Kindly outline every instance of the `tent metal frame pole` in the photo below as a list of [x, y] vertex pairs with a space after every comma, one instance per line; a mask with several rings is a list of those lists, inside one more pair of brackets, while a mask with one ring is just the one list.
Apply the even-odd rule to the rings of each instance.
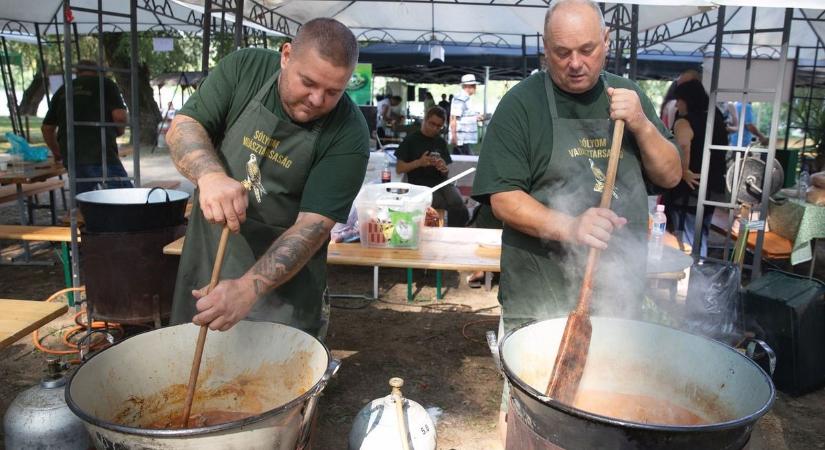
[[244, 35], [244, 28], [243, 24], [244, 16], [244, 0], [236, 0], [235, 11], [234, 36], [234, 50], [237, 50], [242, 47]]
[[805, 118], [805, 125], [803, 131], [803, 146], [800, 155], [800, 160], [804, 165], [804, 153], [807, 148], [807, 139], [810, 122], [811, 108], [813, 101], [814, 83], [817, 71], [820, 46], [818, 42], [814, 51], [814, 56], [812, 68], [812, 77], [811, 84], [808, 88], [808, 92]]
[[[96, 13], [97, 19], [98, 36], [97, 40], [96, 71], [98, 82], [99, 122], [106, 122], [106, 107], [104, 83], [105, 75], [101, 68], [104, 64], [103, 32], [103, 0], [98, 0]], [[102, 183], [103, 188], [108, 188], [107, 131], [107, 127], [98, 127], [100, 140], [101, 158], [101, 171]], [[80, 62], [80, 54], [78, 51], [78, 65]]]
[[[63, 22], [63, 70], [66, 116], [66, 151], [69, 179], [69, 208], [71, 239], [72, 286], [77, 288], [81, 285], [80, 278], [77, 213], [76, 196], [76, 174], [75, 165], [76, 161], [75, 148], [74, 102], [73, 95], [72, 72], [72, 51], [70, 38], [71, 34], [71, 24], [67, 21]], [[63, 12], [70, 8], [70, 0], [63, 0]], [[90, 317], [92, 307], [87, 301], [87, 311]], [[80, 309], [80, 302], [75, 302], [76, 308]]]
[[631, 13], [630, 52], [630, 57], [629, 78], [634, 81], [636, 81], [637, 75], [637, 62], [638, 40], [638, 18], [639, 12], [638, 5], [634, 4], [631, 7]]
[[526, 39], [526, 35], [522, 35], [521, 37], [522, 39], [522, 43], [521, 47], [522, 51], [522, 78], [526, 78], [527, 76], [527, 54]]
[[42, 39], [40, 29], [40, 25], [37, 23], [35, 23], [35, 29], [37, 42], [38, 52], [38, 56], [40, 64], [41, 70], [41, 74], [43, 81], [45, 93], [46, 103], [47, 101], [47, 107], [51, 108], [51, 101], [49, 77], [48, 70], [45, 59], [43, 50]]
[[[780, 61], [772, 110], [766, 169], [762, 182], [762, 195], [760, 207], [760, 220], [767, 222], [769, 202], [771, 193], [772, 174], [775, 157], [779, 118], [783, 89], [786, 63], [789, 44], [791, 23], [793, 15], [793, 8], [786, 8], [782, 38]], [[753, 266], [752, 277], [759, 277], [761, 273], [761, 256], [764, 239], [764, 226], [758, 230]]]
[[21, 136], [25, 136], [25, 133], [21, 117], [20, 116], [15, 89], [15, 84], [13, 78], [13, 74], [6, 40], [3, 36], [0, 40], [2, 44], [4, 60], [0, 66], [0, 70], [2, 70], [2, 75], [7, 98], [10, 116], [14, 133]]
[[134, 182], [137, 187], [141, 187], [140, 158], [140, 147], [141, 135], [140, 112], [139, 71], [139, 58], [137, 19], [137, 0], [130, 0], [130, 85], [132, 102], [130, 114], [131, 123], [130, 130], [131, 143], [133, 150], [133, 174]]
[[[707, 190], [707, 180], [709, 171], [711, 146], [713, 133], [706, 131], [703, 145], [702, 164], [700, 172], [700, 180], [698, 196], [692, 253], [694, 260], [699, 260], [701, 249], [701, 233]], [[714, 113], [717, 95], [719, 78], [723, 35], [724, 31], [724, 19], [726, 11], [725, 5], [719, 7], [717, 14], [716, 33], [713, 56], [713, 66], [711, 74], [711, 83], [709, 99], [708, 116], [706, 123], [706, 130], [712, 130], [715, 117]], [[726, 261], [728, 251], [729, 237], [726, 237], [723, 253]]]
[[209, 0], [204, 3], [204, 9], [202, 21], [202, 50], [201, 71], [205, 77], [208, 73], [209, 69], [210, 53], [212, 21], [211, 17], [212, 13], [212, 1]]
[[790, 137], [790, 131], [793, 112], [794, 107], [796, 78], [800, 54], [800, 48], [798, 45], [795, 50], [795, 54], [790, 86], [790, 94], [789, 98], [784, 140], [784, 150], [788, 150], [788, 146]]

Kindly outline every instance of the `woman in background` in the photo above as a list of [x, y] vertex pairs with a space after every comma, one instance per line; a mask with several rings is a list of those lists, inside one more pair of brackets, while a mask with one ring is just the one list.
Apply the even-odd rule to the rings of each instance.
[[[677, 109], [677, 117], [673, 125], [673, 130], [678, 147], [681, 153], [683, 173], [682, 181], [670, 191], [666, 201], [669, 218], [673, 225], [674, 232], [681, 241], [693, 246], [695, 242], [694, 234], [702, 158], [705, 139], [709, 104], [709, 98], [700, 81], [694, 80], [679, 84], [674, 91]], [[725, 193], [724, 179], [725, 163], [725, 153], [719, 150], [711, 150], [707, 186], [708, 200], [721, 200]], [[719, 110], [714, 107], [715, 116], [711, 143], [715, 145], [727, 145], [727, 135], [724, 118]], [[702, 219], [700, 256], [707, 257], [707, 243], [710, 224], [714, 211], [714, 207], [706, 206]]]

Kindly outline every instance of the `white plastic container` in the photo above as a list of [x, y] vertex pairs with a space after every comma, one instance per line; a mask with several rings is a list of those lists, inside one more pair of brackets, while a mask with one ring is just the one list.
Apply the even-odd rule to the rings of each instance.
[[397, 182], [365, 185], [354, 201], [357, 210], [361, 244], [365, 247], [390, 248], [417, 248], [424, 223], [426, 212], [432, 201], [432, 195], [427, 187]]

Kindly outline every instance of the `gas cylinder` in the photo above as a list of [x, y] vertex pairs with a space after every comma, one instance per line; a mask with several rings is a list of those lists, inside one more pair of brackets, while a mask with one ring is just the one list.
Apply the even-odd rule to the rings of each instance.
[[48, 364], [48, 374], [39, 384], [22, 392], [14, 399], [6, 412], [4, 419], [5, 449], [10, 450], [36, 449], [41, 450], [85, 450], [91, 447], [88, 434], [82, 422], [69, 410], [64, 397], [64, 388], [66, 381], [61, 372], [60, 362], [51, 359]]
[[434, 450], [436, 446], [436, 431], [434, 422], [426, 410], [419, 403], [403, 397], [400, 389], [403, 385], [403, 379], [395, 377], [390, 379], [391, 393], [386, 397], [375, 399], [360, 410], [355, 419], [349, 435], [349, 450]]

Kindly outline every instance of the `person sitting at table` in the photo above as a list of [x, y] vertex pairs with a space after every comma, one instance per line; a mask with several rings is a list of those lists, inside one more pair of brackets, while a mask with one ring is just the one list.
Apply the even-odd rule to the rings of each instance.
[[[396, 170], [398, 174], [406, 174], [408, 183], [432, 187], [446, 180], [449, 172], [448, 164], [452, 162], [446, 141], [440, 135], [447, 118], [446, 111], [442, 108], [437, 106], [429, 109], [426, 113], [420, 129], [408, 135], [401, 143], [395, 153], [397, 160]], [[455, 185], [449, 184], [433, 193], [432, 207], [436, 209], [443, 209], [447, 211], [447, 225], [454, 227], [464, 227], [470, 218], [462, 198]]]
[[[119, 158], [116, 138], [124, 133], [124, 127], [105, 126], [106, 172], [107, 181], [83, 180], [103, 177], [103, 167], [100, 128], [93, 126], [76, 126], [74, 134], [76, 194], [94, 190], [101, 184], [105, 188], [129, 188], [133, 186]], [[98, 65], [94, 60], [80, 60], [76, 78], [72, 81], [74, 110], [74, 121], [79, 122], [96, 122], [102, 120], [109, 123], [126, 124], [128, 120], [128, 113], [120, 92], [116, 84], [107, 77], [99, 78], [96, 70], [88, 67]], [[41, 127], [41, 131], [45, 142], [53, 154], [56, 162], [61, 162], [68, 169], [67, 140], [67, 128], [65, 86], [61, 86], [55, 94]], [[103, 96], [104, 114], [100, 112], [101, 79]], [[120, 178], [111, 181], [107, 178]]]
[[[709, 104], [709, 98], [700, 81], [694, 80], [679, 85], [674, 92], [678, 114], [673, 126], [673, 130], [678, 147], [681, 152], [682, 178], [678, 185], [665, 195], [665, 204], [674, 232], [681, 241], [693, 246], [695, 238], [694, 233], [700, 176]], [[707, 184], [708, 198], [712, 200], [722, 200], [725, 192], [724, 180], [725, 162], [725, 152], [712, 150], [710, 154], [710, 165]], [[726, 145], [728, 137], [722, 113], [714, 107], [715, 118], [712, 139], [712, 145]], [[700, 257], [707, 257], [707, 243], [710, 225], [715, 208], [711, 206], [705, 206], [702, 220]]]

